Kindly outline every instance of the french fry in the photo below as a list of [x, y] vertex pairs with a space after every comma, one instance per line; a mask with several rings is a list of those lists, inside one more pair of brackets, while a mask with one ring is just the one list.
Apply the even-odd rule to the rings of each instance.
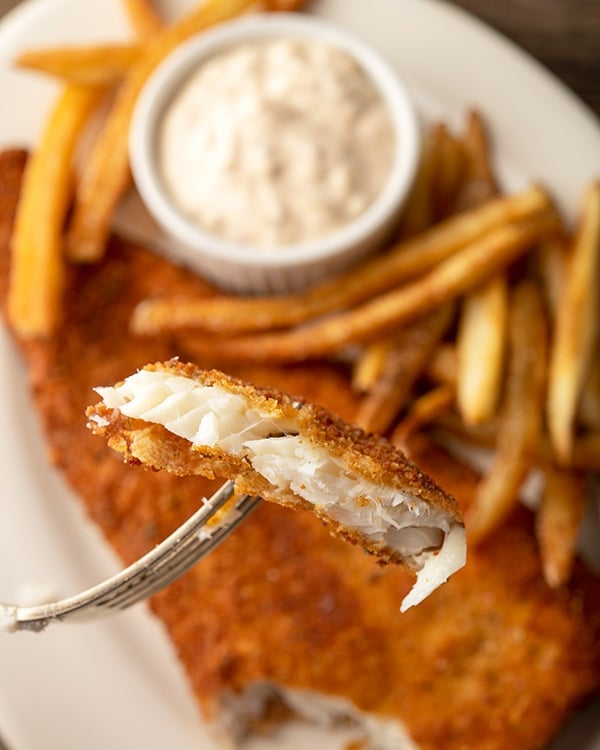
[[578, 415], [581, 424], [588, 428], [595, 430], [600, 431], [600, 348], [597, 346], [583, 385], [582, 393], [579, 406]]
[[[435, 432], [442, 442], [447, 442], [446, 438], [453, 442], [458, 441], [477, 448], [488, 449], [495, 449], [498, 438], [498, 420], [493, 420], [482, 425], [468, 426], [455, 413], [449, 412], [441, 415], [435, 420]], [[574, 442], [573, 459], [571, 469], [575, 471], [594, 473], [600, 473], [600, 431], [591, 430], [576, 437]], [[546, 434], [540, 436], [535, 452], [536, 462], [551, 464], [554, 459], [553, 449]]]
[[591, 430], [586, 433], [575, 438], [574, 443], [573, 457], [571, 463], [571, 468], [575, 470], [600, 473], [600, 430]]
[[547, 414], [549, 433], [559, 462], [565, 466], [571, 462], [574, 434], [574, 423], [582, 387], [598, 335], [598, 282], [600, 271], [600, 183], [594, 183], [587, 190], [584, 197], [582, 218], [569, 261], [564, 290], [558, 312], [551, 353], [547, 408]]
[[353, 369], [352, 383], [354, 390], [364, 393], [368, 392], [372, 389], [382, 373], [386, 357], [394, 345], [394, 341], [393, 336], [382, 340], [375, 341], [365, 347], [365, 348], [354, 364]]
[[309, 4], [309, 0], [265, 0], [263, 4], [264, 4], [267, 10], [272, 11], [294, 12], [301, 10]]
[[555, 588], [568, 583], [572, 572], [575, 559], [578, 535], [585, 513], [587, 502], [586, 482], [583, 476], [569, 469], [549, 465], [544, 468], [545, 484], [540, 507], [536, 515], [536, 525], [535, 529], [541, 555], [544, 578], [550, 587]]
[[350, 307], [428, 271], [466, 245], [481, 238], [487, 233], [508, 223], [532, 217], [549, 206], [548, 197], [537, 186], [516, 195], [497, 199], [480, 208], [449, 219], [435, 226], [418, 236], [397, 244], [385, 254], [364, 263], [336, 279], [322, 283], [304, 293], [267, 298], [247, 298], [221, 296], [209, 298], [161, 298], [145, 300], [136, 307], [131, 324], [134, 332], [149, 335], [169, 331], [193, 329], [222, 333], [241, 333], [287, 327], [336, 310]]
[[[467, 423], [475, 424], [490, 420], [498, 402], [503, 371], [506, 330], [508, 290], [507, 283], [501, 274], [469, 293], [464, 299], [458, 328], [457, 343], [458, 360], [457, 399], [459, 410]], [[486, 202], [498, 194], [497, 184], [491, 163], [489, 141], [484, 123], [478, 112], [473, 111], [468, 114], [467, 130], [463, 142], [467, 165], [462, 187], [457, 200], [460, 208], [472, 208]]]
[[453, 211], [458, 198], [458, 192], [467, 166], [466, 154], [462, 143], [450, 133], [447, 127], [443, 127], [441, 132], [436, 169], [434, 173], [434, 180], [433, 189], [436, 221], [447, 218]]
[[114, 103], [101, 132], [91, 151], [79, 184], [67, 240], [69, 258], [76, 262], [95, 262], [102, 257], [112, 218], [117, 204], [129, 183], [128, 135], [130, 122], [139, 93], [149, 76], [169, 52], [192, 35], [210, 26], [237, 16], [255, 5], [255, 0], [209, 0], [172, 25], [164, 28], [148, 41], [143, 53], [132, 67], [120, 86]]
[[567, 265], [568, 261], [564, 237], [557, 235], [548, 238], [541, 243], [536, 252], [536, 266], [541, 280], [545, 299], [553, 322], [555, 324], [564, 288], [564, 284], [567, 273]]
[[349, 311], [339, 313], [293, 330], [264, 334], [225, 338], [182, 335], [178, 337], [180, 343], [192, 356], [203, 356], [209, 353], [215, 357], [240, 361], [261, 362], [291, 362], [327, 356], [351, 344], [368, 342], [386, 335], [476, 286], [508, 265], [538, 242], [547, 233], [555, 230], [557, 220], [553, 212], [548, 211], [525, 221], [499, 227], [461, 249], [458, 253], [439, 264], [426, 275], [407, 285], [382, 295]]
[[475, 501], [467, 518], [467, 532], [470, 543], [477, 544], [490, 535], [503, 521], [517, 502], [521, 485], [534, 461], [542, 426], [542, 422], [547, 352], [547, 333], [541, 294], [533, 282], [523, 281], [516, 286], [511, 299], [509, 326], [509, 355], [506, 388], [498, 425], [497, 450], [489, 472], [482, 480], [478, 488]]
[[455, 346], [450, 343], [444, 343], [436, 349], [429, 362], [426, 371], [427, 376], [434, 382], [441, 385], [449, 385], [456, 388], [458, 365], [457, 355]]
[[459, 410], [467, 424], [478, 424], [489, 420], [494, 414], [499, 398], [502, 380], [508, 309], [508, 288], [504, 275], [499, 275], [479, 289], [464, 298], [456, 342], [458, 362], [457, 391], [457, 399]]
[[457, 441], [473, 447], [487, 450], [496, 448], [498, 436], [498, 422], [497, 417], [483, 424], [467, 425], [458, 413], [452, 411], [440, 415], [435, 421], [434, 429], [441, 442], [445, 443], [447, 438], [452, 442]]
[[439, 163], [441, 146], [444, 136], [445, 126], [439, 123], [430, 128], [426, 134], [422, 146], [419, 165], [412, 189], [403, 211], [399, 233], [399, 237], [406, 238], [418, 234], [433, 224], [435, 219], [434, 175]]
[[141, 54], [142, 47], [136, 44], [108, 45], [84, 47], [68, 47], [28, 50], [17, 57], [16, 62], [20, 66], [56, 77], [68, 83], [84, 85], [109, 87], [122, 80]]
[[52, 333], [60, 319], [61, 303], [64, 275], [62, 231], [71, 196], [72, 178], [72, 157], [83, 126], [91, 113], [101, 100], [103, 93], [95, 89], [72, 85], [65, 88], [52, 110], [39, 143], [27, 164], [16, 219], [11, 248], [11, 264], [7, 302], [8, 315], [15, 333], [24, 338], [45, 337]]
[[403, 408], [418, 377], [422, 373], [441, 338], [451, 322], [453, 311], [453, 305], [443, 305], [401, 331], [396, 335], [394, 343], [385, 354], [380, 375], [360, 404], [355, 419], [356, 423], [366, 431], [384, 433], [394, 422], [399, 412]]
[[157, 10], [153, 5], [151, 0], [123, 0], [124, 6], [132, 26], [139, 36], [144, 37], [150, 36], [160, 31], [163, 27], [163, 22]]
[[394, 430], [391, 438], [391, 442], [402, 449], [406, 447], [415, 434], [424, 427], [437, 419], [441, 414], [446, 412], [455, 401], [455, 389], [448, 385], [441, 385], [418, 397], [411, 406], [407, 414]]
[[478, 111], [474, 110], [468, 113], [466, 132], [463, 139], [463, 148], [466, 155], [466, 167], [463, 177], [463, 182], [456, 199], [455, 210], [459, 211], [472, 208], [482, 204], [498, 194], [497, 183], [491, 161], [489, 140], [487, 130], [482, 117]]

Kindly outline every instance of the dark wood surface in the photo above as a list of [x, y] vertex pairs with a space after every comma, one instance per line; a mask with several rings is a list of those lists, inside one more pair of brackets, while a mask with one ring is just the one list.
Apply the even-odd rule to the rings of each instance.
[[477, 16], [507, 36], [539, 60], [577, 94], [600, 116], [600, 0], [451, 0], [457, 5]]
[[[570, 87], [600, 116], [600, 0], [446, 0], [460, 6], [493, 26], [533, 55]], [[0, 0], [0, 16], [15, 4], [17, 0]]]
[[[450, 0], [488, 23], [506, 35], [538, 59], [572, 89], [600, 116], [600, 0]], [[15, 0], [0, 0], [0, 16], [15, 4]]]

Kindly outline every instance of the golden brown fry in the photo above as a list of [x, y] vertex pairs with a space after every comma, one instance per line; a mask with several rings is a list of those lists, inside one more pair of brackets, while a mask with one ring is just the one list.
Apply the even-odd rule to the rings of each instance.
[[391, 442], [402, 449], [407, 446], [409, 442], [419, 430], [434, 421], [451, 407], [455, 399], [455, 393], [454, 388], [448, 385], [442, 385], [429, 391], [415, 400], [407, 414], [394, 430], [391, 438]]
[[106, 122], [89, 156], [78, 187], [68, 238], [69, 257], [76, 262], [94, 262], [102, 257], [111, 222], [116, 205], [129, 183], [128, 137], [130, 120], [139, 94], [147, 79], [164, 57], [183, 41], [203, 29], [241, 14], [255, 4], [254, 0], [209, 0], [180, 20], [159, 32], [149, 41], [142, 54], [122, 82]]
[[163, 27], [163, 22], [157, 10], [150, 0], [123, 0], [124, 6], [129, 18], [131, 24], [135, 31], [142, 37], [150, 36], [160, 31]]
[[591, 430], [588, 432], [575, 438], [574, 443], [573, 457], [571, 463], [571, 469], [599, 473], [600, 473], [600, 430]]
[[394, 345], [394, 339], [391, 337], [385, 339], [373, 342], [366, 346], [364, 350], [353, 365], [352, 383], [354, 390], [365, 393], [371, 390], [381, 375], [387, 354]]
[[[503, 371], [506, 331], [508, 288], [506, 280], [500, 275], [466, 295], [462, 308], [457, 337], [458, 367], [457, 395], [459, 410], [468, 424], [475, 424], [489, 420], [493, 414], [499, 399], [500, 387]], [[488, 136], [480, 114], [472, 110], [468, 116], [466, 133], [463, 140], [463, 146], [466, 157], [466, 170], [457, 202], [459, 209], [473, 208], [484, 203], [497, 195], [497, 184], [491, 164]]]
[[433, 188], [436, 220], [444, 219], [452, 213], [457, 200], [457, 195], [466, 167], [466, 154], [462, 143], [449, 132], [444, 126], [441, 132], [437, 163], [434, 175], [434, 183]]
[[426, 374], [432, 381], [441, 385], [449, 385], [456, 388], [458, 365], [458, 359], [456, 349], [454, 345], [450, 343], [445, 343], [436, 349], [427, 367]]
[[[468, 426], [455, 414], [450, 412], [442, 415], [436, 419], [435, 429], [436, 434], [442, 442], [451, 442], [458, 441], [477, 448], [488, 449], [495, 448], [498, 437], [498, 421], [494, 420], [482, 425]], [[600, 473], [600, 431], [590, 431], [584, 434], [577, 436], [574, 442], [573, 459], [571, 469], [576, 471]], [[546, 435], [541, 435], [536, 450], [536, 461], [546, 464], [552, 463], [554, 459], [553, 451], [549, 440]]]
[[440, 148], [444, 137], [445, 126], [441, 124], [436, 124], [429, 129], [423, 141], [418, 169], [414, 181], [412, 189], [403, 211], [399, 233], [399, 237], [406, 238], [416, 235], [432, 225], [435, 220], [435, 208], [434, 177], [439, 161]]
[[536, 252], [536, 265], [542, 284], [545, 299], [553, 322], [555, 322], [561, 302], [567, 270], [567, 256], [565, 240], [559, 235], [549, 237], [541, 243]]
[[201, 357], [209, 353], [213, 356], [239, 361], [270, 362], [300, 361], [332, 354], [351, 344], [367, 342], [384, 336], [476, 286], [508, 265], [556, 227], [556, 218], [553, 212], [547, 211], [525, 221], [498, 227], [468, 245], [453, 256], [439, 264], [426, 275], [405, 286], [382, 295], [352, 310], [328, 317], [295, 330], [226, 339], [187, 335], [180, 336], [179, 341], [191, 356]]
[[466, 133], [463, 139], [463, 147], [467, 157], [467, 164], [463, 179], [463, 182], [456, 199], [455, 210], [462, 211], [482, 204], [498, 194], [498, 187], [491, 161], [489, 138], [485, 124], [479, 112], [474, 110], [468, 113]]
[[51, 335], [59, 321], [64, 277], [62, 231], [71, 196], [72, 178], [72, 157], [83, 126], [92, 111], [101, 100], [101, 94], [98, 90], [71, 85], [62, 92], [53, 108], [38, 145], [27, 164], [17, 214], [12, 243], [10, 278], [7, 304], [9, 317], [14, 330], [20, 337], [27, 338]]
[[596, 346], [595, 352], [589, 367], [583, 387], [578, 413], [579, 419], [584, 426], [590, 429], [600, 431], [600, 347]]
[[510, 222], [528, 218], [549, 206], [548, 198], [540, 188], [533, 187], [516, 195], [497, 199], [480, 208], [446, 220], [414, 238], [397, 244], [385, 254], [362, 264], [338, 278], [318, 285], [304, 293], [267, 298], [246, 298], [221, 296], [209, 298], [170, 298], [145, 300], [135, 309], [131, 327], [136, 333], [152, 335], [161, 332], [194, 329], [223, 333], [240, 333], [292, 326], [323, 314], [355, 305], [430, 270], [463, 247], [494, 229]]
[[470, 543], [478, 543], [490, 535], [503, 521], [517, 502], [521, 485], [533, 463], [542, 427], [542, 421], [547, 352], [547, 333], [541, 294], [533, 282], [523, 281], [516, 286], [511, 298], [509, 326], [509, 356], [506, 389], [498, 424], [497, 449], [491, 468], [478, 487], [475, 503], [470, 510], [467, 529]]
[[508, 314], [508, 287], [504, 275], [499, 275], [490, 282], [466, 296], [463, 304], [456, 342], [458, 361], [457, 399], [460, 412], [467, 424], [478, 424], [489, 420], [494, 414], [499, 398], [503, 372], [506, 329]]
[[544, 468], [545, 486], [542, 496], [541, 504], [536, 516], [536, 534], [540, 550], [544, 577], [549, 586], [554, 588], [567, 584], [571, 576], [575, 560], [578, 535], [585, 513], [587, 502], [586, 482], [583, 476], [569, 469], [549, 465]]
[[583, 382], [598, 338], [598, 282], [600, 271], [600, 183], [594, 183], [587, 190], [584, 197], [582, 221], [574, 242], [561, 302], [559, 307], [551, 353], [548, 393], [547, 414], [550, 435], [559, 463], [568, 465], [572, 455], [575, 416]]
[[368, 432], [384, 433], [392, 425], [400, 411], [404, 406], [417, 379], [424, 369], [451, 321], [453, 312], [453, 305], [444, 305], [402, 330], [396, 335], [394, 343], [385, 354], [380, 375], [362, 401], [358, 409], [355, 420], [358, 425]]
[[310, 0], [264, 0], [263, 4], [267, 10], [272, 11], [294, 12], [304, 9], [310, 2]]
[[121, 81], [141, 54], [141, 45], [131, 44], [129, 45], [107, 45], [84, 47], [67, 47], [30, 50], [21, 54], [16, 61], [20, 66], [60, 78], [69, 83], [96, 86], [109, 86]]

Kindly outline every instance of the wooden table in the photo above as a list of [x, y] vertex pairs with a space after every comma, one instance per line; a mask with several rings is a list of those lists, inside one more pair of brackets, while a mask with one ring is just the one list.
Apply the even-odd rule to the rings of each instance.
[[[451, 0], [505, 34], [543, 63], [571, 88], [600, 116], [600, 0]], [[0, 16], [17, 3], [17, 0], [0, 0]]]
[[477, 16], [510, 38], [540, 61], [577, 94], [600, 116], [600, 0], [452, 0], [456, 4]]

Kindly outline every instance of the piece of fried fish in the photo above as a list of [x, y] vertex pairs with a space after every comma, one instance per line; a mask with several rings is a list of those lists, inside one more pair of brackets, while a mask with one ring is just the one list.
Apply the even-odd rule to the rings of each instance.
[[[307, 721], [352, 726], [366, 748], [446, 750], [531, 750], [544, 747], [576, 705], [600, 685], [600, 585], [590, 573], [578, 565], [570, 586], [551, 591], [543, 581], [529, 514], [521, 509], [490, 541], [470, 553], [467, 565], [420, 605], [400, 615], [397, 604], [413, 583], [412, 575], [393, 566], [380, 567], [359, 548], [333, 537], [314, 515], [265, 503], [217, 550], [152, 601], [151, 606], [167, 628], [204, 714], [226, 746], [242, 748], [245, 739], [300, 714]], [[94, 267], [71, 269], [65, 300], [65, 321], [54, 339], [22, 344], [35, 402], [46, 431], [52, 461], [60, 467], [93, 518], [126, 563], [154, 546], [197, 508], [199, 498], [212, 492], [212, 482], [198, 477], [176, 477], [132, 467], [87, 429], [84, 411], [96, 384], [116, 382], [146, 363], [186, 355], [165, 338], [142, 339], [128, 335], [128, 320], [135, 303], [153, 293], [210, 293], [200, 280], [124, 242], [112, 239], [105, 261]], [[312, 365], [308, 368], [238, 371], [236, 376], [303, 396], [350, 420], [357, 404], [343, 373], [331, 365]], [[13, 152], [0, 157], [0, 293], [5, 297], [10, 233], [25, 154]], [[415, 459], [464, 506], [469, 501], [476, 477], [455, 463], [448, 463], [428, 445]]]
[[174, 360], [145, 366], [116, 385], [96, 388], [103, 401], [87, 409], [90, 430], [107, 438], [109, 445], [124, 455], [130, 462], [180, 475], [219, 476], [233, 481], [237, 492], [253, 495], [297, 509], [311, 510], [341, 536], [361, 545], [384, 562], [398, 563], [417, 573], [416, 584], [400, 606], [402, 611], [419, 603], [465, 564], [466, 551], [465, 531], [456, 502], [387, 441], [348, 424], [320, 406], [293, 398], [274, 388], [260, 388], [215, 370], [205, 370]]

